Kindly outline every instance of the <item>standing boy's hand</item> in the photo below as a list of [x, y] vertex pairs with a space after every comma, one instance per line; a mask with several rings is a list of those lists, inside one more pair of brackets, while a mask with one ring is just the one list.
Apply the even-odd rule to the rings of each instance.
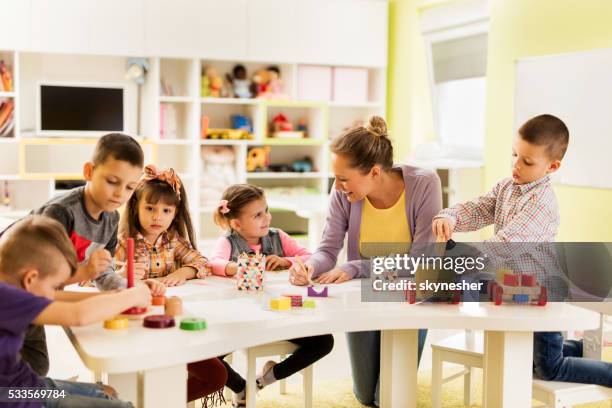
[[441, 217], [433, 220], [432, 225], [432, 230], [434, 235], [445, 242], [451, 239], [456, 223], [454, 219], [445, 217]]
[[279, 269], [285, 269], [291, 266], [292, 265], [291, 261], [288, 260], [282, 257], [275, 255], [267, 255], [266, 258], [266, 270], [273, 271]]
[[141, 286], [148, 287], [148, 288], [150, 292], [153, 296], [160, 296], [165, 294], [166, 288], [164, 284], [154, 279], [148, 279], [144, 281], [144, 285], [138, 285], [136, 286]]

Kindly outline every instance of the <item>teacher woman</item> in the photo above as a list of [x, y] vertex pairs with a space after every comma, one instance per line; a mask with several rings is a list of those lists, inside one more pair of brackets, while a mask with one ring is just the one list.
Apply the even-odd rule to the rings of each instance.
[[[439, 178], [434, 172], [405, 165], [393, 166], [393, 145], [388, 137], [386, 123], [381, 117], [373, 116], [367, 126], [350, 129], [333, 140], [331, 145], [332, 157], [332, 168], [335, 175], [335, 188], [331, 195], [328, 213], [321, 243], [315, 253], [305, 262], [309, 273], [317, 283], [340, 283], [350, 279], [368, 277], [369, 271], [361, 267], [362, 260], [372, 256], [388, 254], [374, 252], [385, 243], [394, 245], [404, 244], [407, 249], [413, 243], [435, 242], [431, 227], [433, 218], [441, 209], [441, 187]], [[347, 333], [355, 396], [362, 404], [379, 406], [380, 336], [380, 331]], [[290, 282], [296, 285], [308, 284], [308, 278], [302, 269], [294, 264], [290, 271]], [[347, 251], [348, 262], [336, 267], [337, 258], [348, 232]], [[420, 359], [426, 335], [426, 330], [419, 330], [419, 341], [418, 354]]]

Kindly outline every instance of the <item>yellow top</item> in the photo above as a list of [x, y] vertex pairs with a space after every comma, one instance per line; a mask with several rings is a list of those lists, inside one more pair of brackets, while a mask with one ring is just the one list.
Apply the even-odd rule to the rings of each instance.
[[[404, 191], [394, 205], [386, 209], [378, 209], [373, 206], [367, 197], [363, 201], [360, 231], [360, 253], [363, 257], [382, 256], [388, 255], [394, 253], [407, 253], [411, 242], [411, 235], [408, 220], [406, 214], [406, 199]], [[386, 245], [374, 245], [377, 243], [386, 243]]]

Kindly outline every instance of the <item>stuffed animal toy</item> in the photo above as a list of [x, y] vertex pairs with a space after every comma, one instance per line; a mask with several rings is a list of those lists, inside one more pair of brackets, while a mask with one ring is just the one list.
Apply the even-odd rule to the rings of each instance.
[[227, 75], [228, 82], [232, 85], [233, 96], [239, 98], [252, 98], [253, 96], [251, 89], [251, 82], [248, 78], [246, 69], [243, 65], [239, 64], [233, 67], [232, 75], [228, 74]]
[[247, 172], [263, 171], [267, 170], [269, 163], [269, 155], [270, 149], [269, 145], [264, 147], [254, 147], [250, 148], [247, 154]]
[[202, 173], [201, 204], [204, 207], [209, 207], [218, 204], [224, 190], [229, 186], [237, 183], [238, 179], [235, 164], [235, 150], [230, 146], [217, 145], [219, 146], [202, 146], [201, 151], [203, 175]]

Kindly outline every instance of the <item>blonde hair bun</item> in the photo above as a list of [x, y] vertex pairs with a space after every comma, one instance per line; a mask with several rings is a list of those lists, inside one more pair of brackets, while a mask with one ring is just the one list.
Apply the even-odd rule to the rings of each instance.
[[369, 120], [369, 122], [366, 129], [370, 132], [380, 137], [387, 137], [387, 125], [385, 121], [382, 117], [378, 116], [372, 116]]

